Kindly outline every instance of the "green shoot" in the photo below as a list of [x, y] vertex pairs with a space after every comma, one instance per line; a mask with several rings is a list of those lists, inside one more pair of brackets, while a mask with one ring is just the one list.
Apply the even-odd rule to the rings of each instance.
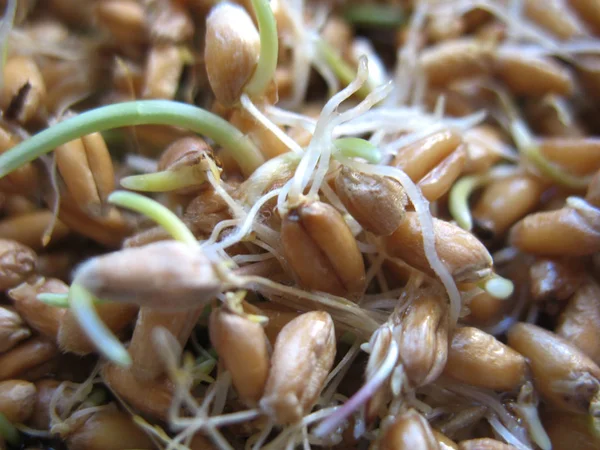
[[498, 97], [502, 106], [506, 113], [509, 120], [509, 124], [508, 128], [519, 151], [524, 157], [539, 170], [542, 175], [559, 184], [574, 189], [585, 189], [589, 182], [589, 178], [572, 175], [550, 161], [543, 155], [535, 138], [519, 114], [511, 98], [505, 92], [495, 88], [494, 91]]
[[18, 431], [2, 413], [0, 413], [0, 436], [7, 442], [13, 446], [18, 447], [20, 443], [20, 435]]
[[113, 334], [100, 319], [94, 307], [95, 297], [81, 286], [77, 284], [76, 279], [70, 287], [69, 296], [69, 300], [70, 306], [78, 321], [82, 329], [103, 355], [111, 361], [120, 366], [127, 367], [131, 365], [131, 358], [124, 346]]
[[176, 240], [192, 245], [197, 245], [197, 241], [195, 237], [183, 222], [170, 210], [156, 201], [142, 195], [134, 193], [122, 191], [114, 191], [108, 198], [108, 202], [115, 205], [133, 210], [150, 218], [167, 230]]
[[69, 303], [68, 294], [45, 293], [41, 293], [36, 296], [37, 300], [42, 302], [48, 305], [60, 308], [69, 308]]
[[475, 189], [481, 185], [484, 181], [483, 177], [479, 176], [465, 176], [456, 182], [452, 187], [449, 194], [449, 209], [452, 216], [458, 225], [465, 230], [471, 231], [473, 226], [473, 222], [468, 203], [469, 197]]
[[[341, 82], [345, 85], [350, 84], [356, 77], [356, 70], [349, 66], [339, 54], [326, 42], [323, 39], [319, 39], [317, 43], [317, 50], [321, 55], [324, 60], [330, 67]], [[371, 89], [366, 83], [355, 93], [361, 98], [366, 98], [371, 91]]]
[[274, 77], [276, 69], [278, 56], [278, 43], [277, 26], [276, 21], [268, 0], [252, 0], [252, 5], [257, 19], [260, 37], [260, 53], [258, 63], [252, 76], [246, 85], [244, 91], [251, 97], [257, 97], [263, 95]]
[[246, 136], [225, 120], [203, 109], [191, 105], [165, 100], [139, 100], [100, 107], [62, 121], [22, 142], [0, 156], [0, 178], [27, 163], [51, 151], [58, 146], [91, 133], [123, 127], [139, 125], [168, 125], [182, 127], [206, 136], [213, 140], [231, 154], [245, 174], [250, 174], [265, 161], [262, 154]]
[[378, 148], [367, 140], [359, 138], [350, 137], [348, 138], [339, 138], [334, 141], [335, 147], [340, 151], [342, 155], [349, 158], [356, 157], [360, 157], [373, 164], [377, 164], [381, 159], [381, 154]]
[[206, 173], [197, 165], [184, 167], [176, 170], [166, 170], [148, 174], [134, 175], [123, 178], [120, 182], [121, 186], [127, 189], [145, 192], [167, 192], [177, 190], [183, 188], [200, 185], [207, 181]]
[[354, 25], [382, 28], [396, 28], [402, 25], [405, 20], [405, 15], [402, 9], [399, 5], [395, 5], [368, 3], [364, 4], [358, 3], [347, 6], [344, 12], [344, 18], [349, 22]]

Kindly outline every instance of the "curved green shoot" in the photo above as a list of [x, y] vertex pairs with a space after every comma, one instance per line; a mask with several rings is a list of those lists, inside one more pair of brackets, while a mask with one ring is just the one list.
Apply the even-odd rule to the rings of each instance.
[[131, 358], [126, 349], [123, 345], [106, 326], [99, 317], [94, 307], [95, 297], [80, 285], [75, 280], [70, 288], [69, 295], [69, 301], [71, 309], [76, 317], [81, 327], [89, 338], [97, 347], [100, 352], [108, 359], [118, 365], [125, 367], [129, 367], [132, 363]]
[[496, 274], [495, 273], [492, 277], [479, 283], [478, 282], [478, 286], [483, 289], [489, 294], [493, 297], [499, 299], [506, 299], [510, 297], [514, 291], [514, 285], [511, 280], [502, 277]]
[[37, 300], [42, 302], [48, 305], [60, 308], [69, 308], [69, 297], [68, 293], [64, 294], [48, 293], [41, 293], [36, 296]]
[[174, 213], [164, 206], [154, 200], [139, 194], [123, 191], [114, 191], [108, 198], [108, 202], [117, 206], [127, 208], [142, 214], [152, 219], [164, 228], [177, 240], [192, 245], [197, 245], [197, 241], [195, 237], [187, 227]]
[[514, 103], [507, 93], [496, 89], [495, 92], [499, 99], [502, 106], [506, 112], [509, 120], [509, 129], [517, 148], [522, 155], [540, 171], [542, 175], [559, 184], [574, 189], [585, 189], [589, 183], [589, 178], [572, 175], [550, 161], [543, 155], [535, 138], [525, 123], [520, 117], [516, 107]]
[[538, 145], [534, 144], [519, 148], [524, 157], [536, 166], [536, 167], [543, 175], [561, 185], [574, 189], [581, 190], [586, 189], [590, 181], [590, 177], [572, 175], [548, 160], [541, 152]]
[[468, 203], [468, 200], [473, 191], [483, 183], [483, 178], [480, 176], [465, 176], [456, 182], [452, 187], [449, 194], [449, 209], [452, 216], [458, 225], [465, 230], [471, 231], [473, 227], [473, 222]]
[[229, 152], [246, 175], [251, 173], [264, 162], [263, 156], [250, 139], [224, 119], [203, 109], [187, 104], [165, 100], [140, 100], [109, 105], [88, 111], [60, 122], [22, 142], [0, 156], [0, 178], [27, 163], [51, 151], [58, 146], [91, 133], [123, 127], [139, 125], [167, 125], [185, 128], [208, 137]]
[[132, 190], [146, 192], [167, 192], [193, 186], [198, 186], [207, 181], [206, 171], [204, 169], [206, 165], [197, 165], [193, 166], [188, 166], [175, 170], [166, 170], [153, 173], [129, 176], [121, 179], [120, 183], [122, 187]]
[[356, 157], [360, 157], [373, 164], [377, 164], [381, 159], [381, 154], [378, 148], [370, 142], [364, 139], [358, 138], [350, 137], [348, 138], [339, 138], [334, 141], [335, 147], [340, 151], [342, 155], [349, 158]]
[[[345, 85], [350, 84], [356, 77], [356, 70], [349, 65], [344, 60], [327, 42], [322, 39], [319, 39], [316, 45], [317, 50], [327, 64], [332, 70], [338, 79]], [[371, 90], [367, 83], [356, 92], [356, 95], [363, 99], [367, 97]]]
[[251, 97], [256, 97], [262, 95], [267, 89], [275, 74], [278, 56], [278, 40], [276, 20], [268, 0], [252, 0], [252, 5], [257, 19], [260, 38], [260, 51], [258, 63], [252, 76], [245, 86], [244, 91]]
[[13, 446], [18, 447], [20, 443], [20, 436], [19, 432], [15, 426], [6, 418], [4, 414], [0, 413], [0, 436], [7, 442]]

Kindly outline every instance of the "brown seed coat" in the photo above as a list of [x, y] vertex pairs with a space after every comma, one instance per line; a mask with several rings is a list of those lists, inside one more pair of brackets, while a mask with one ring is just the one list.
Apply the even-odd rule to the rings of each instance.
[[282, 329], [277, 338], [272, 355], [270, 372], [263, 397], [260, 402], [260, 406], [279, 424], [289, 424], [297, 422], [312, 409], [323, 387], [323, 384], [333, 365], [336, 350], [334, 324], [330, 315], [322, 310], [303, 314], [290, 322]]

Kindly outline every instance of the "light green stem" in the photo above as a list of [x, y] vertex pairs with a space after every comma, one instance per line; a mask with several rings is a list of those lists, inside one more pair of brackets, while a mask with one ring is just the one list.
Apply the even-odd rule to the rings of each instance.
[[353, 137], [347, 138], [339, 138], [334, 141], [334, 145], [341, 153], [344, 157], [360, 157], [373, 164], [377, 164], [381, 159], [381, 154], [378, 148], [367, 140]]
[[206, 171], [197, 166], [187, 166], [176, 170], [169, 170], [146, 174], [136, 175], [126, 177], [120, 180], [121, 186], [127, 189], [146, 192], [168, 192], [183, 188], [200, 185], [207, 181]]
[[0, 156], [0, 179], [16, 169], [61, 145], [91, 133], [117, 128], [140, 125], [167, 125], [181, 127], [206, 136], [213, 140], [232, 156], [247, 176], [264, 162], [262, 154], [246, 136], [225, 120], [203, 109], [191, 105], [165, 100], [140, 100], [105, 106], [88, 111], [60, 122], [22, 142]]
[[41, 293], [36, 296], [37, 300], [54, 307], [63, 308], [69, 308], [69, 301], [68, 294], [45, 293]]
[[123, 191], [114, 191], [108, 198], [109, 203], [132, 210], [145, 215], [155, 221], [169, 232], [175, 239], [190, 245], [197, 245], [197, 241], [195, 237], [187, 227], [174, 213], [164, 206], [154, 200], [139, 194]]
[[[345, 85], [350, 84], [356, 77], [356, 70], [346, 63], [342, 57], [325, 41], [323, 39], [319, 39], [317, 43], [317, 51], [319, 51], [327, 64], [331, 68], [338, 79]], [[364, 84], [355, 94], [364, 99], [367, 97], [371, 90], [367, 84]]]
[[465, 176], [455, 183], [452, 187], [449, 194], [449, 209], [452, 216], [459, 226], [464, 229], [470, 231], [474, 225], [468, 203], [469, 197], [474, 190], [484, 182], [483, 177], [477, 176]]
[[95, 297], [74, 280], [69, 292], [69, 298], [70, 306], [82, 329], [93, 343], [97, 346], [98, 350], [109, 360], [120, 366], [127, 367], [131, 365], [131, 358], [126, 349], [123, 345], [106, 326], [99, 317], [94, 307]]
[[354, 4], [347, 7], [344, 12], [345, 19], [351, 23], [366, 26], [393, 28], [398, 27], [404, 23], [405, 19], [405, 15], [402, 9], [399, 5], [391, 5], [369, 3], [365, 4]]
[[526, 147], [521, 147], [520, 150], [524, 157], [537, 167], [540, 172], [549, 179], [569, 188], [581, 190], [586, 189], [590, 181], [590, 178], [585, 176], [577, 176], [570, 174], [558, 166], [549, 161], [541, 152], [538, 145], [534, 144]]
[[257, 19], [260, 37], [260, 53], [258, 63], [252, 76], [246, 85], [244, 91], [251, 97], [257, 97], [264, 94], [275, 74], [278, 56], [278, 43], [277, 26], [276, 21], [268, 0], [252, 0], [252, 5]]
[[572, 175], [550, 161], [542, 154], [534, 137], [524, 121], [520, 117], [517, 109], [514, 103], [507, 93], [503, 91], [497, 90], [496, 93], [501, 103], [507, 114], [510, 124], [510, 131], [517, 147], [522, 155], [536, 167], [540, 171], [542, 175], [559, 184], [574, 189], [585, 189], [590, 181], [588, 177], [580, 177]]
[[20, 435], [18, 431], [14, 425], [3, 415], [5, 414], [0, 413], [0, 436], [7, 442], [13, 446], [17, 447], [20, 443]]

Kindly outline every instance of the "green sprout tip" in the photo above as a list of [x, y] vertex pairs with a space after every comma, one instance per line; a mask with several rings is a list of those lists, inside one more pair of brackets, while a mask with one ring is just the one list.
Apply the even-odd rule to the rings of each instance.
[[42, 302], [48, 305], [60, 308], [69, 308], [69, 298], [68, 294], [46, 293], [41, 293], [36, 296], [37, 300]]
[[166, 170], [153, 173], [129, 176], [121, 179], [120, 183], [123, 188], [137, 191], [148, 192], [167, 192], [193, 186], [197, 186], [203, 184], [207, 179], [205, 171], [200, 171], [198, 166], [188, 166], [175, 170]]
[[69, 301], [71, 309], [85, 333], [103, 355], [109, 360], [122, 367], [129, 367], [132, 362], [129, 354], [123, 345], [106, 326], [99, 317], [94, 307], [95, 297], [75, 281], [70, 287], [69, 296]]
[[381, 159], [381, 154], [378, 148], [367, 140], [353, 137], [346, 138], [339, 138], [334, 141], [334, 145], [341, 153], [345, 157], [351, 158], [354, 157], [359, 157], [373, 164], [377, 164]]
[[197, 241], [195, 237], [183, 222], [171, 211], [166, 207], [154, 200], [139, 194], [123, 191], [114, 191], [108, 198], [108, 202], [115, 205], [133, 210], [150, 218], [167, 230], [176, 240], [192, 245], [197, 245]]

